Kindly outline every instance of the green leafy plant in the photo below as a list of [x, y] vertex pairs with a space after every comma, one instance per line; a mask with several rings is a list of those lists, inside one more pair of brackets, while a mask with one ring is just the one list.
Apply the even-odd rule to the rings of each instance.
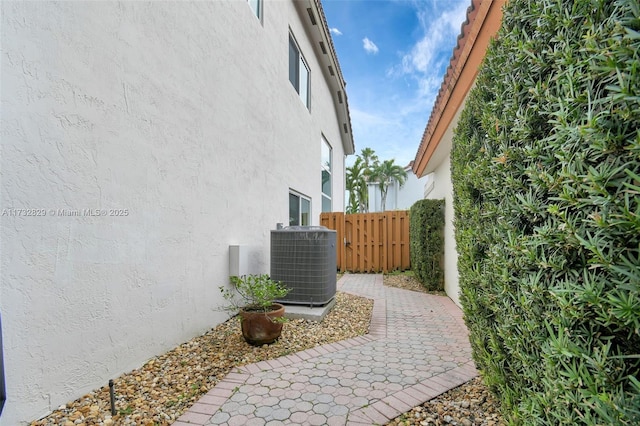
[[413, 204], [410, 210], [410, 249], [411, 267], [417, 279], [429, 290], [444, 290], [444, 271], [443, 267], [444, 245], [444, 200], [421, 200]]
[[369, 181], [378, 183], [378, 189], [381, 195], [381, 211], [386, 211], [386, 197], [391, 184], [394, 182], [398, 182], [399, 188], [403, 187], [407, 179], [407, 174], [403, 167], [396, 164], [394, 159], [389, 160], [385, 160], [381, 162], [376, 162], [372, 168], [369, 175]]
[[228, 304], [220, 309], [238, 312], [242, 309], [257, 312], [269, 312], [272, 306], [276, 300], [283, 298], [289, 293], [290, 289], [280, 282], [271, 279], [267, 274], [257, 275], [253, 275], [233, 276], [229, 277], [233, 288], [222, 286], [218, 287]]
[[125, 415], [129, 415], [133, 413], [133, 407], [129, 405], [126, 408], [118, 410], [118, 414], [125, 416]]
[[639, 0], [540, 1], [510, 0], [505, 7], [502, 28], [490, 47], [458, 123], [450, 156], [454, 192], [455, 228], [461, 298], [475, 361], [486, 382], [502, 402], [503, 413], [511, 424], [544, 425], [554, 424], [621, 425], [640, 424], [640, 198], [640, 4]]

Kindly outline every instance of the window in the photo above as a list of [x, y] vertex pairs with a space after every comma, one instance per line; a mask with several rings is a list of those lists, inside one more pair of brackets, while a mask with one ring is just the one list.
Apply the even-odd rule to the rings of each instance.
[[289, 39], [289, 79], [306, 107], [309, 108], [309, 69], [304, 59], [300, 53], [300, 51], [293, 37], [290, 34]]
[[324, 137], [322, 138], [321, 157], [321, 169], [322, 191], [322, 212], [332, 212], [332, 177], [331, 179], [332, 171], [332, 149], [331, 147]]
[[310, 225], [311, 203], [310, 199], [297, 193], [291, 192], [289, 194], [289, 226], [306, 226]]
[[248, 0], [248, 3], [254, 13], [258, 19], [261, 19], [262, 15], [262, 0]]

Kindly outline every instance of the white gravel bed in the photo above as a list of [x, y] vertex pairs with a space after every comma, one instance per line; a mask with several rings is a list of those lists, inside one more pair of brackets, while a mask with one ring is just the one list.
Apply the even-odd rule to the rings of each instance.
[[[158, 357], [153, 358], [139, 368], [115, 379], [116, 415], [111, 415], [110, 408], [109, 387], [105, 386], [60, 407], [46, 417], [32, 422], [30, 426], [109, 426], [114, 425], [161, 426], [170, 425], [197, 400], [214, 386], [234, 367], [286, 355], [316, 346], [366, 334], [369, 329], [373, 300], [338, 292], [336, 305], [323, 321], [290, 320], [284, 324], [282, 336], [275, 344], [256, 347], [244, 343], [237, 318], [232, 319]], [[475, 379], [394, 419], [387, 425], [466, 425], [500, 426], [504, 424], [497, 409], [497, 405], [481, 380]], [[424, 291], [419, 282], [409, 274], [385, 275], [384, 284], [416, 291]]]

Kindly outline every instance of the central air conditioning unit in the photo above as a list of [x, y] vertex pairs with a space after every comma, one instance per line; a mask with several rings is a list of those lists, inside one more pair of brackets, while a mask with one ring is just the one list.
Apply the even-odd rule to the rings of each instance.
[[336, 231], [322, 226], [291, 226], [271, 231], [271, 255], [270, 276], [273, 280], [280, 281], [290, 289], [289, 295], [279, 301], [286, 304], [295, 304], [313, 306], [323, 306], [330, 302], [336, 294], [336, 276], [337, 272], [336, 253]]

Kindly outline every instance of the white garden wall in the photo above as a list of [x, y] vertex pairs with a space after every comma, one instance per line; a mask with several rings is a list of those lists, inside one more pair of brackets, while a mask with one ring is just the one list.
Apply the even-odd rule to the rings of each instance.
[[[2, 316], [7, 402], [0, 420], [2, 426], [25, 424], [76, 398], [226, 319], [214, 309], [221, 302], [218, 286], [228, 281], [228, 246], [234, 243], [255, 247], [255, 269], [268, 272], [270, 230], [279, 222], [288, 223], [288, 193], [290, 188], [312, 197], [313, 224], [318, 225], [320, 210], [320, 143], [322, 133], [333, 147], [334, 211], [344, 208], [344, 152], [334, 101], [300, 15], [291, 2], [266, 2], [262, 23], [243, 0], [206, 2], [2, 2], [1, 127], [1, 264], [0, 309]], [[311, 68], [311, 111], [306, 109], [288, 79], [288, 34], [291, 27]]]
[[[427, 178], [419, 178], [412, 172], [410, 168], [406, 168], [407, 174], [407, 178], [403, 186], [400, 189], [398, 182], [394, 180], [388, 187], [385, 210], [409, 210], [414, 203], [424, 198], [424, 188]], [[382, 211], [382, 206], [381, 193], [379, 189], [379, 183], [368, 183], [369, 205], [369, 212], [378, 212]]]
[[456, 113], [451, 123], [434, 152], [425, 170], [425, 176], [421, 180], [425, 179], [425, 199], [445, 199], [444, 246], [444, 281], [446, 293], [457, 305], [461, 306], [459, 294], [459, 276], [457, 266], [458, 254], [456, 248], [454, 220], [453, 193], [453, 186], [450, 168], [450, 155], [454, 133], [462, 107]]
[[450, 169], [450, 158], [448, 153], [443, 160], [429, 177], [434, 183], [433, 188], [425, 198], [430, 199], [444, 199], [445, 203], [444, 242], [444, 279], [445, 291], [450, 298], [460, 307], [457, 262], [458, 256], [456, 246], [454, 225], [453, 190]]

